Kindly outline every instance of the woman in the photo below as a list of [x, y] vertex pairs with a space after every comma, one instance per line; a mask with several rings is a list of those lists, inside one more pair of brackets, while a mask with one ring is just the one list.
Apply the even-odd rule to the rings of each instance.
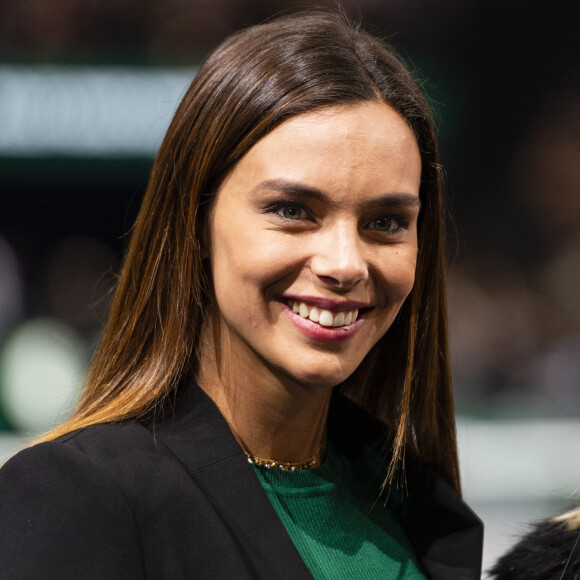
[[434, 131], [428, 108], [413, 78], [387, 46], [336, 16], [315, 13], [286, 17], [243, 31], [226, 40], [207, 60], [181, 102], [159, 152], [133, 234], [110, 315], [79, 406], [72, 418], [35, 446], [12, 459], [1, 472], [1, 569], [13, 577], [178, 578], [480, 578], [481, 524], [461, 501], [445, 323], [444, 240], [441, 174]]

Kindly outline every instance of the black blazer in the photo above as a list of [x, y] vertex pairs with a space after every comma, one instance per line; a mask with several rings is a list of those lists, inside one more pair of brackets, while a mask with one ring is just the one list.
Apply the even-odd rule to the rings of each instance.
[[[312, 579], [307, 569], [219, 410], [198, 386], [185, 387], [171, 418], [152, 422], [129, 422], [93, 426], [20, 452], [0, 470], [0, 579], [33, 579], [219, 579]], [[477, 580], [481, 575], [482, 524], [450, 487], [427, 468], [407, 460], [408, 495], [396, 514], [406, 531], [429, 578], [439, 580]], [[358, 446], [376, 435], [372, 421], [348, 401], [335, 397], [330, 411], [329, 434], [341, 452], [355, 453]]]

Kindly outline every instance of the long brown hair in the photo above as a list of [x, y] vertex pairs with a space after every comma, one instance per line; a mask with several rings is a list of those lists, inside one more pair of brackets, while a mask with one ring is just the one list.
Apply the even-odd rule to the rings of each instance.
[[415, 286], [394, 324], [351, 378], [341, 387], [345, 393], [393, 427], [391, 477], [409, 448], [459, 490], [459, 480], [452, 395], [447, 346], [442, 182], [434, 127], [428, 105], [411, 74], [385, 43], [334, 14], [315, 12], [287, 16], [242, 31], [225, 40], [201, 67], [178, 108], [155, 161], [147, 191], [135, 225], [106, 327], [91, 367], [79, 406], [71, 418], [44, 438], [51, 439], [90, 424], [142, 417], [164, 402], [186, 376], [194, 376], [198, 363], [197, 346], [209, 293], [202, 266], [199, 243], [200, 227], [221, 178], [256, 142], [287, 118], [323, 107], [381, 101], [390, 105], [406, 120], [416, 137], [422, 157], [421, 210], [419, 226], [419, 247]]

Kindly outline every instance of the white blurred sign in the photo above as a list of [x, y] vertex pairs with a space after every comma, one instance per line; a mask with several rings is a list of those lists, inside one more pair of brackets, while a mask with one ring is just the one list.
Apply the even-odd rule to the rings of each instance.
[[34, 156], [61, 155], [81, 157], [118, 156], [154, 156], [180, 100], [195, 74], [191, 69], [170, 70], [160, 69], [64, 67], [60, 66], [20, 66], [0, 65], [0, 156]]

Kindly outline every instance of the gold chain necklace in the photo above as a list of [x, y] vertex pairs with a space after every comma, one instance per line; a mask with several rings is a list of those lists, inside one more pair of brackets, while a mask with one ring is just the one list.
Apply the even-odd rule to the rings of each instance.
[[283, 471], [289, 471], [312, 470], [322, 465], [323, 457], [326, 448], [327, 434], [326, 428], [323, 433], [321, 445], [316, 453], [302, 462], [289, 462], [267, 459], [251, 454], [238, 437], [238, 440], [247, 458], [248, 463], [268, 469], [277, 469]]
[[268, 459], [266, 459], [253, 455], [246, 451], [244, 451], [248, 459], [248, 463], [258, 466], [262, 466], [268, 469], [274, 468], [283, 471], [311, 470], [317, 467], [321, 464], [321, 456], [320, 452], [310, 457], [302, 462], [286, 462]]

